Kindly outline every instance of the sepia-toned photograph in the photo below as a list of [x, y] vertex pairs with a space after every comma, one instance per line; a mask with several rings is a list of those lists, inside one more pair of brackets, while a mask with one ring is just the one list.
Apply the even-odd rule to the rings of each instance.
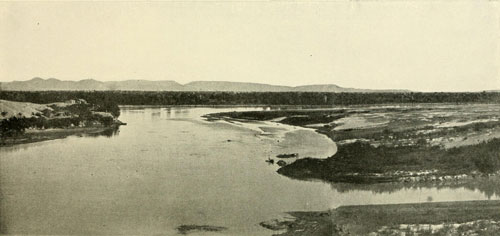
[[247, 1], [0, 1], [0, 235], [99, 235], [308, 236], [500, 236], [500, 6], [498, 0], [403, 0]]

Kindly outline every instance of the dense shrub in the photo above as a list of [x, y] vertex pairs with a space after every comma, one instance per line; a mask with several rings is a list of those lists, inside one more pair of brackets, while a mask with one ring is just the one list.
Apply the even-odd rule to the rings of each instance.
[[115, 117], [119, 117], [120, 114], [120, 110], [116, 102], [106, 101], [103, 102], [97, 105], [97, 107], [95, 110], [95, 111], [108, 112], [112, 114], [114, 118]]
[[25, 119], [25, 118], [12, 117], [8, 119], [4, 119], [0, 121], [0, 137], [11, 137], [20, 134], [24, 133], [25, 129], [29, 126], [28, 125]]
[[474, 165], [475, 165], [478, 170], [484, 173], [493, 173], [499, 170], [500, 168], [500, 152], [498, 152], [486, 150], [482, 153], [478, 153], [473, 160]]
[[451, 175], [469, 173], [476, 171], [487, 174], [496, 172], [500, 170], [500, 139], [494, 138], [489, 141], [474, 145], [457, 147], [450, 149], [443, 149], [436, 147], [385, 147], [387, 146], [374, 147], [369, 144], [360, 142], [353, 143], [340, 146], [338, 152], [333, 156], [325, 160], [311, 159], [310, 158], [300, 159], [291, 164], [281, 168], [278, 172], [292, 177], [305, 179], [310, 178], [315, 178], [333, 181], [353, 181], [352, 179], [348, 180], [342, 179], [347, 174], [357, 173], [361, 174], [384, 173], [392, 171], [413, 171], [438, 170], [441, 175]]

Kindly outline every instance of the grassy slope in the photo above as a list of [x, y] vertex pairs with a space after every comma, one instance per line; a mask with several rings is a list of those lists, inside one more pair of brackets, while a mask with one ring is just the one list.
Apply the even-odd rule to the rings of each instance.
[[20, 114], [25, 117], [31, 117], [35, 115], [33, 114], [39, 113], [46, 109], [52, 109], [47, 106], [48, 105], [43, 104], [39, 104], [22, 102], [17, 102], [2, 100], [0, 100], [0, 113], [2, 113], [0, 116], [0, 120], [5, 119], [7, 119], [13, 116], [16, 116]]

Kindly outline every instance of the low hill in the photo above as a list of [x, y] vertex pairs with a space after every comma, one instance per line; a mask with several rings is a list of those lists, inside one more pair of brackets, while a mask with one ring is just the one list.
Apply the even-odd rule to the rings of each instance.
[[294, 91], [307, 92], [362, 92], [366, 93], [375, 92], [412, 92], [409, 90], [379, 90], [365, 89], [347, 88], [341, 87], [337, 85], [331, 84], [321, 84], [319, 85], [310, 85], [300, 86], [294, 87]]
[[34, 78], [27, 81], [17, 81], [0, 83], [0, 88], [3, 90], [18, 91], [94, 91], [117, 90], [121, 90], [128, 91], [126, 90], [149, 91], [184, 91], [183, 85], [182, 85], [174, 81], [156, 81], [136, 80], [132, 80], [105, 82], [89, 79], [77, 81], [64, 81], [52, 78], [48, 79]]
[[362, 92], [366, 93], [375, 92], [410, 92], [407, 90], [374, 90], [350, 88], [344, 88], [334, 84], [308, 85], [295, 87], [257, 83], [234, 82], [224, 81], [195, 81], [183, 85], [171, 80], [156, 81], [140, 80], [109, 81], [105, 82], [89, 79], [77, 81], [65, 81], [52, 78], [46, 79], [36, 78], [26, 81], [17, 81], [0, 83], [0, 90], [17, 91], [105, 91], [110, 90], [133, 91], [221, 91], [244, 92]]
[[158, 81], [136, 80], [125, 80], [127, 81], [105, 82], [104, 83], [109, 90], [116, 90], [133, 91], [131, 90], [140, 91], [184, 91], [184, 86], [174, 81], [167, 80], [165, 81]]
[[27, 118], [32, 117], [43, 112], [44, 110], [49, 109], [47, 110], [52, 110], [51, 108], [44, 104], [39, 104], [23, 102], [16, 102], [12, 101], [0, 100], [0, 120], [5, 119], [7, 119], [14, 116], [27, 117]]
[[224, 91], [247, 92], [280, 92], [293, 91], [293, 87], [285, 86], [279, 86], [266, 84], [254, 83], [233, 82], [221, 81], [194, 81], [184, 85], [185, 89], [191, 91]]

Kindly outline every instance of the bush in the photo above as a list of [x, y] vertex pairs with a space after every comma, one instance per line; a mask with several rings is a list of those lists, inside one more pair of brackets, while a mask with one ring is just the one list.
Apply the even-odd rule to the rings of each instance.
[[104, 116], [96, 115], [95, 114], [94, 119], [99, 122], [103, 125], [105, 126], [109, 126], [113, 124], [114, 123], [114, 119], [113, 118], [108, 116], [109, 117]]
[[117, 104], [113, 102], [107, 101], [103, 101], [105, 102], [99, 103], [97, 104], [97, 108], [94, 110], [102, 112], [108, 112], [112, 114], [115, 118], [119, 116], [120, 114], [120, 110]]
[[26, 131], [24, 130], [29, 127], [27, 122], [25, 118], [11, 117], [12, 118], [2, 120], [0, 123], [0, 136], [3, 137], [11, 137], [17, 135], [22, 134]]
[[491, 151], [484, 154], [478, 154], [473, 161], [474, 164], [479, 171], [485, 173], [493, 173], [500, 169], [500, 153], [492, 152]]

